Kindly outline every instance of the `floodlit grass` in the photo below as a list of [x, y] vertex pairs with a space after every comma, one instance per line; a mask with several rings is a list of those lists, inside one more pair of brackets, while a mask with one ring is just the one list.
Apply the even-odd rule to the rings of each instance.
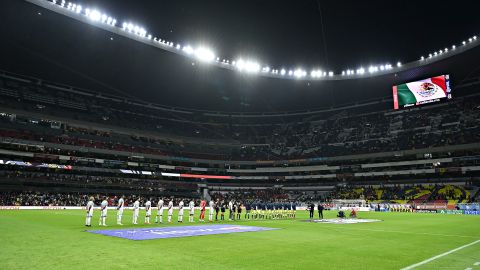
[[[297, 220], [308, 218], [307, 212], [299, 211], [295, 220], [239, 221], [226, 223], [281, 228], [280, 230], [139, 241], [134, 241], [84, 232], [84, 210], [1, 210], [0, 215], [0, 269], [179, 269], [368, 269], [400, 269], [480, 239], [480, 216], [401, 213], [360, 213], [361, 218], [381, 219], [381, 222], [358, 224], [322, 224], [301, 222]], [[415, 269], [464, 269], [472, 266], [475, 262], [480, 261], [480, 243], [423, 265]], [[116, 212], [110, 209], [106, 229], [119, 229], [115, 224]], [[125, 229], [131, 227], [131, 211], [126, 210], [124, 216]], [[104, 229], [98, 226], [99, 211], [95, 211], [92, 229]], [[135, 227], [178, 226], [177, 222], [171, 225], [139, 225]], [[326, 218], [333, 218], [336, 213], [327, 211]], [[138, 221], [143, 222], [143, 211]]]

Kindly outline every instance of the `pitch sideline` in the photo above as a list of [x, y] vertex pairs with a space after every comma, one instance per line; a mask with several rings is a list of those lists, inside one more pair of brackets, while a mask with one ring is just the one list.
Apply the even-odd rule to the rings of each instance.
[[476, 244], [479, 243], [480, 243], [480, 240], [476, 240], [476, 241], [470, 243], [456, 248], [451, 250], [435, 256], [427, 259], [418, 263], [411, 265], [401, 269], [399, 270], [408, 270], [413, 269], [419, 266], [423, 265], [432, 261], [450, 254], [460, 250]]

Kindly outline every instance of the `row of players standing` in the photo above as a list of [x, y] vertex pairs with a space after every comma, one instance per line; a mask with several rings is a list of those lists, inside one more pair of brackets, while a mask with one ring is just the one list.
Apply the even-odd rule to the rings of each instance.
[[[209, 210], [209, 222], [213, 222], [213, 216], [217, 222], [219, 213], [220, 213], [220, 220], [225, 220], [225, 214], [227, 207], [229, 211], [229, 220], [241, 219], [242, 213], [242, 209], [245, 208], [245, 219], [249, 219], [251, 210], [296, 210], [296, 205], [291, 203], [265, 203], [243, 204], [239, 202], [231, 201], [227, 204], [218, 200], [215, 202], [210, 200], [208, 204]], [[168, 203], [166, 207], [164, 199], [160, 198], [157, 204], [157, 215], [155, 219], [155, 223], [163, 223], [163, 214], [165, 209], [168, 209], [167, 213], [168, 215], [167, 221], [171, 224], [174, 207], [173, 197]], [[106, 226], [106, 220], [108, 209], [108, 202], [106, 196], [100, 204], [100, 215], [99, 226]], [[91, 227], [91, 218], [93, 217], [94, 203], [94, 198], [90, 197], [86, 207], [87, 215], [85, 225]], [[118, 201], [116, 208], [117, 212], [117, 225], [122, 225], [122, 219], [125, 206], [123, 195]], [[150, 218], [152, 214], [152, 205], [151, 198], [145, 202], [145, 224], [150, 224]], [[133, 204], [133, 216], [132, 223], [137, 225], [140, 211], [140, 202], [138, 198]], [[188, 204], [189, 216], [189, 222], [194, 222], [195, 203], [192, 199]], [[207, 203], [204, 199], [200, 203], [200, 213], [199, 220], [204, 223]], [[180, 200], [178, 204], [178, 222], [183, 222], [184, 208], [184, 201]]]

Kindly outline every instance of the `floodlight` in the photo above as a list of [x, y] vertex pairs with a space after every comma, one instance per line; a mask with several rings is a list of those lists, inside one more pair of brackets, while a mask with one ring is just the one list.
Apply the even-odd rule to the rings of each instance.
[[215, 59], [215, 55], [211, 50], [206, 48], [200, 47], [195, 50], [195, 55], [199, 60], [209, 62]]
[[90, 12], [88, 17], [93, 21], [99, 21], [102, 17], [101, 13], [97, 10], [94, 10], [90, 11]]
[[194, 51], [192, 47], [188, 45], [183, 47], [183, 51], [188, 54], [192, 54]]

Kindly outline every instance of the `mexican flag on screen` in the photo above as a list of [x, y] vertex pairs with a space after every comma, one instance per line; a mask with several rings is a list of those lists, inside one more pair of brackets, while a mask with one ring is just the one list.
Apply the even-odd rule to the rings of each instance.
[[426, 101], [438, 99], [447, 97], [447, 90], [446, 79], [444, 75], [430, 78], [423, 80], [412, 82], [407, 83], [399, 85], [393, 87], [394, 101], [395, 110], [406, 105], [413, 104], [417, 105], [421, 104]]

